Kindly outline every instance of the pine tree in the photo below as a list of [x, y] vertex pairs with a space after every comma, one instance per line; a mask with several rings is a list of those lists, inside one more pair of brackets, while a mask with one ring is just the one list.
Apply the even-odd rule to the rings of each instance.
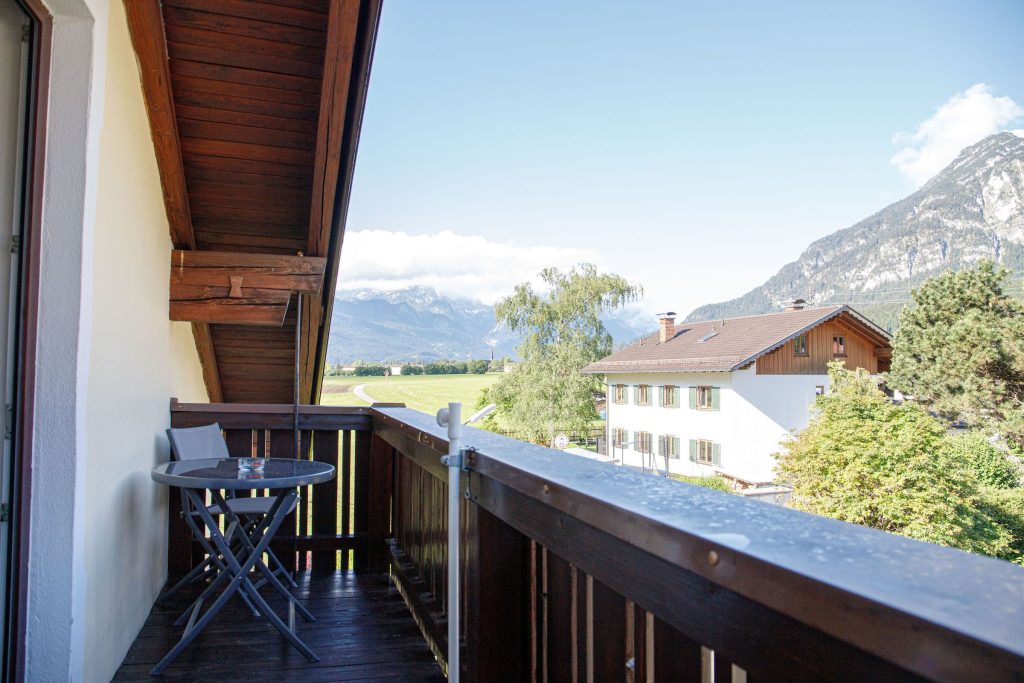
[[982, 426], [1000, 433], [1024, 447], [1024, 304], [1002, 292], [1009, 271], [986, 261], [973, 270], [946, 273], [930, 279], [912, 293], [916, 305], [904, 309], [893, 345], [893, 360], [887, 381], [889, 386], [902, 392], [948, 420], [963, 420], [972, 426]]

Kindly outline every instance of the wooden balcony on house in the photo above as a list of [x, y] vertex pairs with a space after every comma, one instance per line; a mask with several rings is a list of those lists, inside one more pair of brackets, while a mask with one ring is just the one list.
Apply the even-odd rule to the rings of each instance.
[[[462, 443], [477, 450], [469, 457], [462, 508], [462, 661], [465, 680], [624, 681], [893, 680], [1020, 680], [1024, 675], [1024, 583], [1020, 568], [1001, 562], [571, 456], [467, 427]], [[309, 664], [266, 626], [221, 616], [166, 673], [168, 678], [252, 680], [255, 674], [282, 680], [430, 679], [441, 676], [445, 651], [447, 471], [438, 460], [447, 450], [446, 436], [432, 416], [401, 407], [349, 408], [302, 406], [299, 418], [304, 438], [300, 456], [336, 464], [339, 478], [304, 491], [291, 536], [278, 535], [277, 554], [295, 559], [302, 596], [321, 620], [298, 628], [323, 655], [321, 663]], [[275, 457], [295, 457], [291, 406], [171, 403], [173, 426], [221, 423], [233, 455], [263, 452]], [[158, 606], [128, 656], [117, 678], [144, 677], [153, 656], [163, 653], [173, 633]], [[177, 496], [171, 496], [169, 572], [180, 575], [202, 557], [177, 516]]]

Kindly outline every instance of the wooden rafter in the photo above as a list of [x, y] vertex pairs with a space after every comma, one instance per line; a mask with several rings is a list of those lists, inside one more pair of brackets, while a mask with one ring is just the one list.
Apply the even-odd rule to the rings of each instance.
[[[340, 254], [345, 235], [345, 221], [355, 165], [355, 156], [370, 79], [370, 72], [381, 9], [381, 0], [363, 0], [357, 3], [352, 0], [345, 0], [344, 16], [346, 21], [356, 25], [357, 31], [348, 50], [347, 75], [344, 80], [345, 94], [345, 115], [336, 147], [332, 147], [339, 156], [339, 165], [334, 171], [334, 189], [330, 203], [321, 205], [331, 209], [319, 225], [324, 252], [316, 252], [329, 257]], [[314, 372], [318, 368], [323, 368], [327, 361], [328, 335], [331, 325], [331, 313], [334, 306], [334, 293], [338, 278], [338, 259], [334, 258], [328, 261], [325, 294], [310, 309], [308, 334], [304, 338], [307, 344], [303, 361], [302, 393], [312, 402], [318, 400], [324, 373]]]
[[326, 259], [321, 257], [288, 256], [269, 254], [178, 250], [172, 252], [170, 275], [170, 319], [196, 322], [279, 326], [283, 324], [292, 292], [319, 294], [322, 290]]
[[[138, 62], [141, 82], [151, 130], [172, 243], [177, 249], [194, 249], [196, 245], [190, 212], [176, 119], [167, 54], [167, 46], [159, 0], [124, 0], [129, 31]], [[206, 323], [193, 323], [192, 329], [209, 398], [212, 402], [221, 402], [223, 398], [214, 346], [209, 327]]]
[[[346, 115], [349, 103], [360, 23], [361, 6], [365, 4], [359, 0], [330, 0], [327, 36], [317, 133], [312, 197], [307, 248], [309, 254], [326, 256], [330, 245], [339, 189], [339, 175], [350, 170], [343, 167], [344, 140], [354, 132], [347, 129]], [[330, 310], [330, 305], [321, 297], [306, 296], [303, 300], [303, 347], [300, 353], [301, 368], [300, 387], [301, 394], [314, 401], [315, 386], [314, 371], [318, 360], [317, 349], [323, 331], [325, 313]]]

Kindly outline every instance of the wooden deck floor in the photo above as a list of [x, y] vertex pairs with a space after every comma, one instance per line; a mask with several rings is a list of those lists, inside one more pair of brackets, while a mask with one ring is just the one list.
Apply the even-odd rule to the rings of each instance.
[[[304, 572], [297, 577], [299, 587], [295, 592], [318, 620], [309, 624], [297, 617], [299, 635], [322, 660], [312, 664], [287, 643], [264, 619], [254, 619], [235, 598], [165, 672], [162, 679], [198, 681], [370, 681], [374, 680], [441, 681], [446, 680], [388, 575], [380, 574], [356, 574], [352, 572], [316, 573]], [[191, 596], [180, 595], [167, 607], [155, 606], [113, 680], [118, 681], [154, 680], [147, 673], [179, 638], [182, 630], [172, 623], [189, 602]], [[271, 590], [266, 588], [262, 592], [281, 615], [285, 614], [283, 598], [270, 601]]]

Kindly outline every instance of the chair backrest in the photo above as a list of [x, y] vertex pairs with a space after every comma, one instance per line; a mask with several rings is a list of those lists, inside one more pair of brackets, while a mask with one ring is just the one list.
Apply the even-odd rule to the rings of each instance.
[[230, 457], [229, 453], [218, 422], [210, 425], [191, 428], [170, 428], [166, 430], [171, 447], [172, 457], [177, 460], [187, 460], [215, 458], [220, 459]]

